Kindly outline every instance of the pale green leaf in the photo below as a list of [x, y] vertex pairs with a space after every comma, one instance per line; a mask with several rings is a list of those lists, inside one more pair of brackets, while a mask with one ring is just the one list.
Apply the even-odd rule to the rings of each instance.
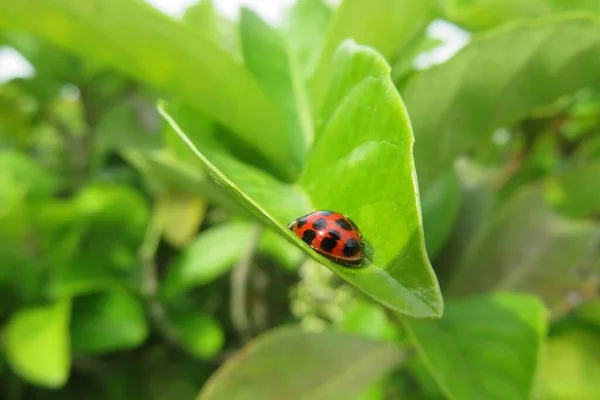
[[600, 397], [600, 341], [597, 332], [573, 329], [549, 338], [542, 354], [540, 369], [540, 376], [538, 382], [535, 399], [546, 400], [588, 400]]
[[322, 0], [298, 0], [287, 12], [282, 29], [290, 48], [294, 55], [303, 78], [308, 78], [316, 66], [333, 12], [327, 4]]
[[162, 224], [163, 234], [166, 240], [172, 245], [179, 248], [184, 247], [192, 240], [203, 221], [207, 206], [206, 201], [200, 197], [187, 195], [182, 193], [166, 192], [161, 194], [156, 203], [156, 211]]
[[549, 104], [560, 96], [570, 94], [584, 87], [600, 85], [600, 20], [582, 16], [569, 16], [514, 24], [481, 36], [471, 42], [449, 61], [422, 72], [409, 81], [402, 93], [409, 111], [415, 134], [415, 155], [420, 187], [426, 189], [442, 173], [451, 167], [457, 157], [487, 139], [493, 130], [513, 124], [538, 106]]
[[594, 0], [473, 0], [443, 0], [445, 12], [448, 19], [470, 30], [485, 30], [515, 20], [536, 17], [548, 14], [557, 13], [572, 10], [586, 10], [600, 13], [600, 4]]
[[310, 82], [313, 93], [314, 108], [319, 109], [325, 93], [328, 89], [327, 81], [334, 68], [331, 63], [332, 56], [340, 44], [347, 39], [352, 39], [358, 44], [372, 47], [378, 51], [388, 60], [392, 60], [398, 53], [401, 47], [405, 45], [414, 37], [422, 33], [434, 17], [436, 4], [431, 0], [414, 1], [410, 0], [398, 0], [394, 1], [380, 0], [344, 0], [338, 7], [331, 19], [320, 57], [313, 76]]
[[401, 348], [393, 344], [334, 332], [311, 333], [292, 327], [284, 327], [264, 334], [239, 352], [237, 357], [230, 359], [207, 383], [198, 397], [199, 400], [230, 400], [234, 399], [257, 400], [301, 399], [321, 400], [347, 399], [366, 387], [403, 360], [404, 354]]
[[4, 335], [4, 347], [7, 361], [13, 370], [24, 379], [34, 384], [54, 388], [63, 386], [67, 381], [71, 365], [69, 330], [69, 323], [71, 311], [71, 303], [67, 299], [53, 304], [32, 308], [21, 309], [11, 316], [6, 325]]
[[242, 8], [240, 20], [240, 32], [243, 56], [245, 65], [277, 106], [280, 113], [285, 119], [287, 128], [286, 133], [290, 137], [294, 151], [292, 163], [300, 164], [305, 156], [307, 147], [313, 137], [313, 127], [305, 84], [296, 58], [279, 31], [265, 23], [262, 19], [248, 8]]

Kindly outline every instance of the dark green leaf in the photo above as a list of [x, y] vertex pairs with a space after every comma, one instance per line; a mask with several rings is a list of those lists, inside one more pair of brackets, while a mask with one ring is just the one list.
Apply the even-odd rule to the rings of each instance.
[[71, 364], [69, 341], [69, 324], [71, 309], [70, 301], [65, 300], [46, 306], [22, 309], [13, 314], [6, 325], [4, 335], [4, 347], [8, 363], [15, 372], [24, 379], [34, 384], [55, 388], [64, 385], [68, 378]]
[[450, 169], [438, 178], [422, 195], [422, 199], [421, 203], [424, 229], [425, 239], [428, 255], [432, 259], [436, 256], [444, 244], [450, 233], [454, 222], [459, 210], [461, 199], [461, 194], [459, 186], [458, 179], [454, 170]]
[[148, 329], [143, 305], [140, 300], [125, 292], [118, 292], [114, 291], [90, 295], [74, 299], [71, 325], [71, 344], [73, 352], [89, 354], [112, 352], [137, 347], [145, 340], [148, 334]]
[[476, 242], [459, 263], [457, 273], [447, 289], [450, 294], [480, 293], [495, 289], [534, 293], [541, 297], [550, 307], [560, 302], [569, 291], [580, 289], [591, 271], [593, 258], [600, 239], [599, 229], [592, 224], [564, 219], [549, 210], [538, 187], [531, 186], [522, 188], [495, 213]]
[[209, 400], [242, 398], [252, 400], [298, 399], [303, 398], [332, 400], [337, 399], [346, 399], [354, 395], [403, 360], [403, 351], [397, 345], [334, 332], [313, 333], [305, 332], [296, 328], [288, 327], [269, 332], [257, 339], [222, 367], [210, 380], [199, 395], [198, 400]]
[[457, 301], [448, 301], [444, 315], [439, 321], [405, 320], [411, 336], [431, 374], [447, 398], [452, 399], [529, 399], [532, 390], [540, 349], [546, 330], [546, 311], [540, 301], [533, 297], [515, 294], [494, 294]]

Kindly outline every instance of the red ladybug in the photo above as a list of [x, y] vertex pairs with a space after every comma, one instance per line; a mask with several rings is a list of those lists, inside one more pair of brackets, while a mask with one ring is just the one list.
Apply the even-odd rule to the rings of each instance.
[[360, 264], [363, 258], [363, 245], [361, 233], [355, 223], [346, 216], [336, 212], [323, 210], [316, 211], [301, 217], [289, 223], [288, 228], [315, 250], [330, 259], [341, 264], [348, 265], [355, 265]]

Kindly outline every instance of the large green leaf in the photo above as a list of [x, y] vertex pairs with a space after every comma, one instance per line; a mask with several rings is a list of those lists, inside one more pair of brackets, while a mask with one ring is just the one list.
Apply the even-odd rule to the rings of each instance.
[[472, 30], [483, 30], [491, 28], [513, 20], [524, 18], [528, 18], [571, 10], [586, 10], [600, 12], [600, 3], [595, 1], [583, 0], [444, 0], [445, 13], [448, 19], [462, 26]]
[[329, 7], [324, 0], [298, 0], [288, 11], [282, 29], [285, 35], [291, 52], [295, 55], [295, 59], [298, 65], [303, 78], [309, 77], [315, 68], [322, 48], [333, 11]]
[[313, 400], [324, 399], [347, 399], [366, 387], [403, 360], [403, 352], [401, 348], [393, 344], [335, 332], [309, 333], [293, 327], [285, 327], [266, 333], [240, 351], [237, 357], [231, 359], [209, 380], [198, 397], [199, 400], [235, 399], [240, 398], [251, 400], [299, 399], [308, 398]]
[[5, 328], [4, 337], [4, 347], [8, 363], [16, 373], [24, 379], [34, 384], [52, 387], [60, 387], [68, 380], [71, 363], [69, 343], [69, 324], [71, 309], [70, 301], [64, 300], [50, 305], [33, 308], [21, 309], [11, 316]]
[[405, 320], [410, 334], [429, 371], [447, 398], [452, 399], [529, 399], [532, 388], [541, 346], [546, 330], [546, 314], [543, 304], [535, 298], [526, 295], [510, 294], [494, 294], [457, 301], [448, 301], [444, 315], [439, 321]]
[[542, 193], [538, 186], [529, 186], [521, 189], [499, 209], [487, 224], [479, 238], [465, 254], [447, 291], [451, 294], [480, 293], [494, 289], [536, 293], [550, 306], [558, 304], [569, 291], [579, 289], [584, 283], [593, 266], [592, 264], [600, 238], [600, 233], [597, 227], [590, 223], [568, 220], [553, 213], [544, 202]]
[[324, 95], [329, 89], [327, 83], [329, 76], [336, 69], [331, 63], [332, 56], [340, 44], [347, 39], [352, 39], [359, 44], [372, 47], [377, 50], [388, 60], [393, 59], [404, 45], [408, 44], [413, 37], [423, 32], [429, 23], [434, 17], [436, 1], [428, 0], [415, 1], [409, 0], [397, 0], [392, 2], [385, 0], [343, 0], [331, 19], [317, 66], [310, 82], [313, 93], [314, 109], [319, 109]]
[[81, 297], [74, 300], [71, 327], [71, 345], [74, 352], [81, 353], [101, 353], [122, 350], [136, 347], [144, 341], [149, 333], [142, 302], [126, 292], [115, 291], [96, 294]]
[[300, 171], [290, 134], [284, 134], [286, 126], [275, 106], [244, 67], [233, 59], [231, 55], [185, 24], [179, 23], [163, 15], [141, 0], [130, 1], [110, 0], [89, 0], [74, 2], [66, 0], [26, 0], [17, 2], [0, 1], [0, 27], [30, 32], [74, 52], [90, 61], [115, 67], [166, 92], [185, 98], [204, 113], [232, 130], [239, 140], [249, 145], [276, 167], [282, 177], [289, 179]]
[[450, 168], [455, 158], [485, 140], [494, 129], [507, 126], [517, 121], [538, 106], [550, 103], [562, 95], [569, 94], [583, 87], [600, 85], [600, 20], [582, 16], [570, 16], [516, 24], [481, 36], [473, 41], [447, 62], [422, 72], [409, 81], [402, 93], [410, 114], [415, 134], [415, 155], [420, 187], [425, 189], [442, 173]]
[[280, 110], [281, 115], [285, 117], [287, 128], [287, 133], [291, 138], [295, 153], [293, 162], [300, 164], [306, 153], [306, 149], [313, 137], [313, 126], [308, 99], [308, 95], [296, 56], [278, 31], [267, 24], [254, 13], [247, 8], [243, 8], [241, 12], [240, 29], [242, 47], [245, 65], [275, 102]]
[[574, 329], [549, 338], [542, 354], [538, 384], [536, 388], [536, 398], [546, 400], [583, 400], [600, 398], [600, 341], [596, 332]]
[[[340, 46], [333, 62], [334, 66], [327, 103], [331, 110], [308, 156], [303, 174], [299, 185], [283, 184], [271, 176], [227, 156], [210, 144], [210, 140], [199, 138], [197, 143], [193, 143], [163, 108], [161, 112], [174, 128], [174, 132], [188, 145], [206, 167], [210, 175], [263, 221], [350, 283], [391, 308], [417, 317], [441, 315], [443, 305], [438, 285], [426, 254], [412, 156], [412, 131], [403, 104], [389, 77], [389, 67], [381, 56], [373, 50], [348, 41]], [[366, 243], [366, 256], [361, 268], [346, 268], [322, 257], [287, 229], [288, 222], [304, 214], [318, 209], [331, 209], [349, 215], [360, 227]]]

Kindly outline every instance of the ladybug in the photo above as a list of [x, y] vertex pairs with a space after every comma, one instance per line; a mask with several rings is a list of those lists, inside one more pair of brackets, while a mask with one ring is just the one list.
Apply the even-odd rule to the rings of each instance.
[[289, 223], [287, 227], [312, 248], [326, 257], [338, 263], [345, 265], [355, 265], [360, 264], [363, 258], [363, 243], [360, 231], [354, 222], [348, 217], [340, 213], [324, 210], [316, 211], [301, 217]]

